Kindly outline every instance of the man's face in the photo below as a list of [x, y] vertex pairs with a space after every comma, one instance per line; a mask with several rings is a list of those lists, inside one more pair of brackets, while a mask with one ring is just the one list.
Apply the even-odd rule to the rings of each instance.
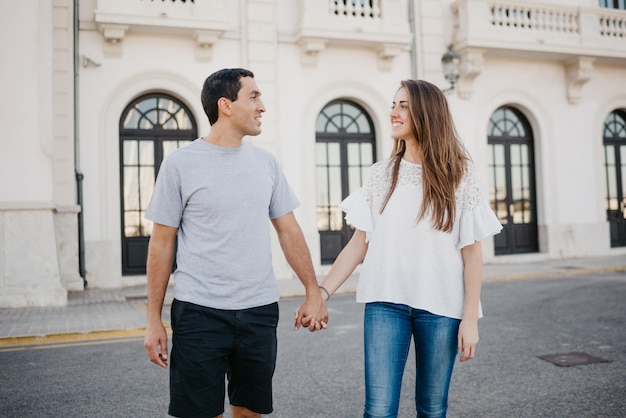
[[241, 88], [238, 93], [237, 100], [231, 103], [233, 124], [235, 129], [239, 129], [243, 136], [247, 135], [254, 136], [261, 134], [261, 119], [262, 113], [266, 110], [260, 97], [261, 93], [255, 82], [254, 78], [248, 77], [242, 77], [240, 80]]

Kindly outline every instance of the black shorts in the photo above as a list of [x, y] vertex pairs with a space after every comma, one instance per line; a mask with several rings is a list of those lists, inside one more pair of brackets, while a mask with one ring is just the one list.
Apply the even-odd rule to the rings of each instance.
[[268, 414], [273, 411], [272, 398], [272, 379], [276, 364], [277, 344], [276, 331], [279, 314], [278, 303], [242, 310], [220, 310], [174, 300], [171, 309], [171, 321], [173, 333], [170, 361], [170, 397], [169, 414], [178, 417], [214, 417], [224, 413], [225, 391], [225, 377], [227, 377], [229, 400], [231, 405], [243, 407], [260, 414]]

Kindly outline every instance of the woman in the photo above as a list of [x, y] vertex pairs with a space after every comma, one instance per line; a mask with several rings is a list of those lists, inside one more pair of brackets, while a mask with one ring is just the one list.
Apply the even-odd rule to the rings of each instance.
[[487, 202], [470, 158], [458, 139], [445, 96], [437, 87], [425, 81], [405, 80], [395, 95], [390, 115], [394, 148], [390, 158], [373, 165], [364, 186], [345, 199], [340, 206], [349, 222], [356, 228], [354, 235], [338, 257], [321, 286], [322, 297], [326, 300], [336, 291], [362, 261], [356, 299], [365, 304], [364, 321], [364, 344], [366, 396], [364, 417], [397, 417], [402, 378], [412, 337], [414, 341], [416, 360], [416, 408], [418, 417], [445, 417], [449, 385], [457, 352], [462, 362], [474, 358], [479, 337], [478, 320], [482, 315], [480, 301], [482, 274], [482, 249], [480, 240], [498, 233], [502, 227]]

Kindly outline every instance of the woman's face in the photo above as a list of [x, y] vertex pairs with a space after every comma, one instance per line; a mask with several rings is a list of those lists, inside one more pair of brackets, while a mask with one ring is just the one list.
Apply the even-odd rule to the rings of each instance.
[[397, 140], [402, 139], [406, 140], [410, 139], [414, 139], [411, 127], [411, 122], [408, 99], [408, 94], [405, 88], [401, 87], [396, 93], [391, 106], [390, 119], [392, 127], [391, 135], [393, 139]]

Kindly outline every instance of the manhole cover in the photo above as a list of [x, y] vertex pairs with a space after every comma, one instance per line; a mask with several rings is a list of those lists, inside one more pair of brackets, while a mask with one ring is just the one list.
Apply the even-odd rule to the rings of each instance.
[[537, 357], [541, 359], [552, 363], [556, 365], [556, 366], [565, 367], [597, 363], [607, 363], [611, 361], [609, 360], [600, 358], [592, 356], [588, 354], [580, 352], [573, 352], [571, 353], [567, 353], [543, 355]]

